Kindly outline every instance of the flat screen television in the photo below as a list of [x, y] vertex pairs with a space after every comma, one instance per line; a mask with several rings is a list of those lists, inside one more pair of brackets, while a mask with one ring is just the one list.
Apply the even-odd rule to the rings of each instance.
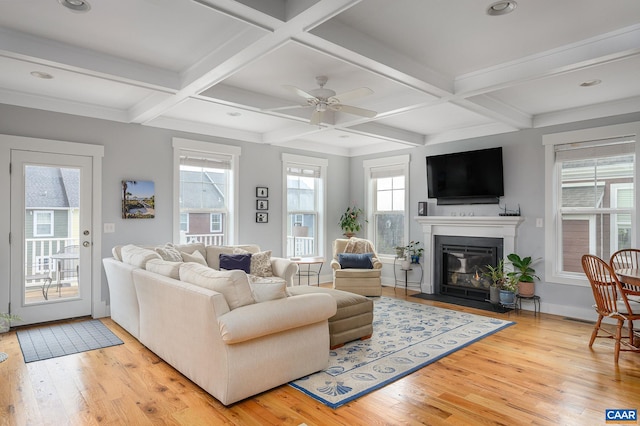
[[504, 195], [502, 147], [494, 148], [440, 155], [426, 157], [428, 198], [436, 198], [438, 204], [498, 204], [500, 196]]

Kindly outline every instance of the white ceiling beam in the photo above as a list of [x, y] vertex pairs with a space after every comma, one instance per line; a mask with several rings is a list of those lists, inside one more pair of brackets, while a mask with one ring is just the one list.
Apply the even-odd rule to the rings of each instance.
[[519, 130], [503, 123], [491, 123], [463, 128], [459, 128], [441, 132], [435, 135], [429, 135], [425, 137], [425, 144], [430, 145], [467, 139], [512, 132]]
[[573, 109], [536, 115], [533, 119], [533, 127], [537, 128], [567, 123], [594, 119], [607, 116], [612, 116], [624, 114], [640, 112], [640, 97], [633, 97], [624, 99], [596, 104]]
[[295, 140], [302, 139], [306, 136], [327, 130], [328, 129], [325, 125], [319, 126], [315, 126], [302, 122], [300, 123], [295, 123], [285, 128], [263, 134], [263, 142], [268, 144], [277, 145], [282, 145], [287, 142]]
[[5, 104], [56, 112], [101, 119], [124, 123], [128, 122], [126, 112], [118, 109], [103, 107], [96, 105], [59, 99], [13, 91], [0, 89], [0, 104]]
[[640, 54], [640, 24], [639, 24], [558, 48], [543, 52], [494, 67], [459, 76], [455, 81], [455, 93], [457, 97], [469, 97], [513, 86], [520, 83], [573, 71], [605, 63], [626, 57]]
[[451, 103], [489, 118], [519, 129], [531, 128], [533, 125], [533, 117], [518, 110], [488, 95], [479, 95], [474, 97], [466, 99], [454, 100]]
[[186, 132], [202, 134], [233, 140], [243, 141], [257, 143], [263, 143], [261, 135], [257, 133], [243, 130], [240, 130], [198, 122], [190, 122], [183, 120], [160, 117], [144, 124], [147, 126]]
[[396, 142], [410, 146], [420, 146], [424, 145], [424, 136], [420, 134], [413, 132], [396, 128], [389, 126], [373, 122], [368, 122], [348, 128], [341, 129], [342, 130], [372, 137], [392, 142]]
[[0, 54], [3, 56], [93, 76], [156, 90], [175, 91], [180, 88], [180, 76], [176, 73], [109, 55], [100, 54], [93, 51], [10, 30], [0, 27]]

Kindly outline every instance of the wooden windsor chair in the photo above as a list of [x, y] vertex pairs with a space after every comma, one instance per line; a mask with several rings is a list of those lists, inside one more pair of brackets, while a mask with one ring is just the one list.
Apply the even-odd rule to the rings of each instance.
[[[633, 346], [634, 335], [633, 320], [640, 320], [640, 313], [634, 313], [631, 307], [621, 284], [611, 266], [597, 256], [587, 254], [582, 256], [582, 265], [585, 273], [590, 282], [596, 304], [594, 306], [598, 316], [589, 344], [591, 348], [596, 338], [609, 338], [615, 340], [614, 360], [618, 363], [620, 351], [630, 351], [640, 353], [640, 348]], [[605, 317], [617, 320], [615, 334], [602, 327], [602, 322]], [[629, 337], [622, 337], [623, 324], [628, 321], [629, 327]], [[604, 336], [598, 332], [605, 332]]]

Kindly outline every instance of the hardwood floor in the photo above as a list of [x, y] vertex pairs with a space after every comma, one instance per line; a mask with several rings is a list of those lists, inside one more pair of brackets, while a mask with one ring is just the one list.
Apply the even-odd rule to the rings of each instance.
[[[500, 314], [406, 297], [409, 301], [513, 320], [516, 324], [456, 352], [414, 373], [335, 410], [328, 408], [295, 389], [285, 385], [227, 407], [217, 401], [150, 352], [110, 319], [102, 320], [126, 344], [49, 360], [24, 364], [15, 331], [0, 335], [0, 351], [9, 353], [9, 359], [0, 364], [0, 425], [153, 425], [157, 424], [204, 425], [222, 424], [245, 425], [374, 425], [380, 424], [475, 425], [601, 425], [605, 423], [604, 413], [607, 408], [640, 408], [640, 353], [622, 353], [618, 367], [614, 364], [612, 341], [598, 338], [592, 351], [587, 347], [593, 324], [545, 314], [534, 317], [532, 312]], [[394, 288], [384, 288], [384, 295], [394, 297]], [[404, 290], [397, 289], [396, 297], [405, 299]]]

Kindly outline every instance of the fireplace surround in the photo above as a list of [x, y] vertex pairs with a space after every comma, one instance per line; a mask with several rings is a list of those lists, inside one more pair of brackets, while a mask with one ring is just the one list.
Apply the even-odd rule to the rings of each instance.
[[502, 258], [508, 254], [516, 251], [517, 229], [525, 218], [518, 216], [418, 216], [413, 218], [420, 224], [422, 228], [425, 251], [424, 255], [425, 263], [425, 272], [421, 286], [421, 292], [429, 294], [436, 294], [434, 270], [436, 259], [435, 250], [436, 236], [481, 237], [502, 239]]

